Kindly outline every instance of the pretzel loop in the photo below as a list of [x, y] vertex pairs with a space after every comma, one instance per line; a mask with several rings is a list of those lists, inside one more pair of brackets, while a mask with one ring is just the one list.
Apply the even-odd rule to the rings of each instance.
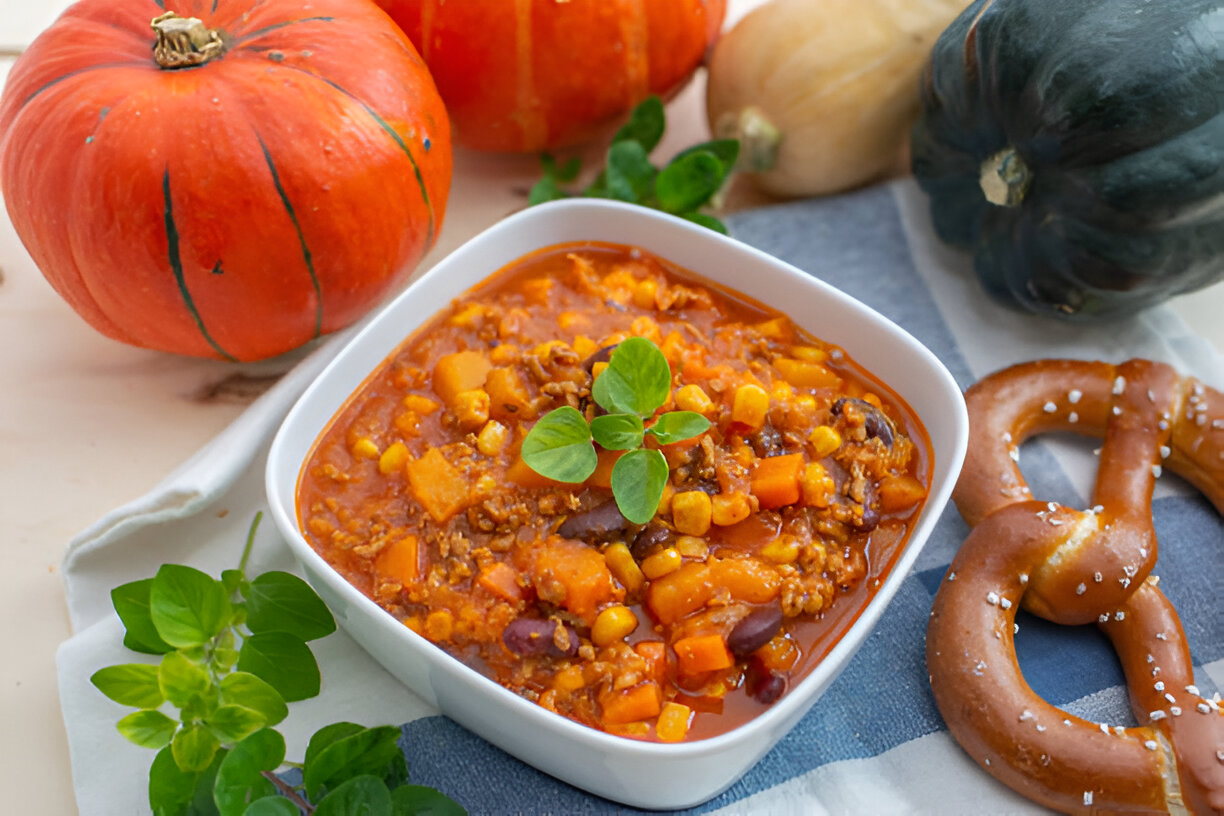
[[[928, 630], [927, 657], [935, 699], [954, 737], [974, 759], [999, 780], [1043, 804], [1063, 811], [1224, 812], [1224, 718], [1216, 701], [1203, 699], [1194, 685], [1193, 664], [1178, 616], [1150, 573], [1158, 555], [1150, 503], [1157, 475], [1167, 466], [1194, 483], [1224, 512], [1224, 397], [1162, 364], [1134, 359], [1118, 366], [1076, 361], [1045, 361], [1017, 366], [984, 379], [966, 393], [971, 421], [969, 453], [953, 499], [972, 529], [937, 593]], [[1096, 621], [1111, 640], [1122, 662], [1138, 727], [1128, 728], [1084, 721], [1043, 701], [1025, 682], [1016, 659], [1013, 636], [1015, 611], [1020, 604], [1037, 615], [1064, 625]], [[1028, 436], [1061, 429], [1104, 438], [1092, 508], [1081, 511], [1033, 499], [1018, 466], [1018, 447]]]

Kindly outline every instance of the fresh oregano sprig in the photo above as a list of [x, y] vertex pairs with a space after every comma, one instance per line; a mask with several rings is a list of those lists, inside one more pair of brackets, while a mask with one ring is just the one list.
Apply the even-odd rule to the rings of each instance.
[[619, 200], [665, 211], [725, 234], [727, 230], [723, 222], [699, 210], [713, 199], [734, 169], [739, 151], [739, 141], [734, 139], [717, 139], [694, 145], [677, 154], [660, 170], [648, 158], [662, 138], [666, 126], [663, 102], [656, 96], [650, 96], [634, 108], [628, 121], [615, 134], [607, 151], [604, 169], [592, 183], [578, 192], [569, 192], [561, 186], [577, 179], [581, 165], [577, 156], [560, 166], [549, 153], [541, 157], [543, 176], [529, 192], [529, 205], [577, 195]]
[[[117, 729], [132, 742], [158, 751], [149, 769], [148, 802], [156, 816], [281, 816], [361, 814], [391, 816], [464, 814], [463, 808], [432, 788], [408, 784], [407, 766], [397, 741], [401, 732], [394, 725], [369, 728], [346, 721], [326, 726], [311, 736], [303, 763], [285, 763], [285, 738], [273, 728], [288, 716], [288, 703], [317, 696], [321, 683], [318, 663], [306, 642], [334, 633], [337, 624], [324, 603], [309, 585], [292, 574], [272, 570], [249, 580], [245, 571], [262, 513], [255, 515], [238, 568], [223, 571], [219, 581], [187, 565], [163, 564], [154, 577], [125, 584], [112, 590], [112, 603], [125, 628], [124, 645], [136, 652], [161, 656], [160, 664], [130, 663], [102, 668], [90, 680], [110, 700], [138, 709], [119, 720]], [[301, 783], [292, 785], [276, 774], [283, 767], [301, 768]]]
[[662, 446], [695, 437], [710, 428], [710, 421], [695, 411], [667, 411], [646, 425], [671, 394], [671, 369], [663, 353], [648, 339], [633, 336], [615, 347], [604, 370], [593, 381], [591, 396], [607, 413], [588, 420], [573, 406], [560, 407], [541, 417], [525, 438], [520, 451], [524, 463], [542, 475], [560, 482], [577, 483], [585, 481], [597, 468], [598, 458], [593, 442], [606, 450], [627, 451], [617, 459], [611, 474], [612, 494], [624, 518], [639, 525], [648, 522], [657, 510], [670, 472], [665, 458], [659, 450], [643, 447], [647, 435]]

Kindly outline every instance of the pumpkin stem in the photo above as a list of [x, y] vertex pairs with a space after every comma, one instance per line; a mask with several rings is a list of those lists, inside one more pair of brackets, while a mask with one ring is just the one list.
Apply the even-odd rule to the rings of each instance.
[[185, 18], [169, 11], [151, 20], [151, 26], [156, 33], [156, 39], [153, 48], [154, 59], [160, 68], [171, 69], [201, 65], [223, 54], [225, 49], [222, 33], [218, 30], [207, 28], [200, 19], [192, 17]]
[[738, 111], [727, 111], [720, 115], [715, 125], [715, 137], [737, 139], [740, 143], [738, 167], [751, 172], [765, 172], [773, 169], [777, 162], [779, 148], [782, 138], [780, 131], [769, 119], [763, 110], [753, 105]]
[[980, 170], [980, 186], [987, 201], [998, 206], [1013, 207], [1017, 206], [1023, 201], [1032, 180], [1032, 172], [1013, 147], [1008, 147], [983, 160]]

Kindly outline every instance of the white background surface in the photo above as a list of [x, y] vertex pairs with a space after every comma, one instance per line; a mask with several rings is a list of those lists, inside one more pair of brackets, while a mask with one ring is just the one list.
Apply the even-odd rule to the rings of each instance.
[[[0, 213], [0, 484], [0, 527], [5, 554], [0, 579], [0, 784], [8, 813], [67, 814], [75, 812], [66, 744], [56, 690], [54, 651], [70, 633], [58, 568], [67, 541], [106, 512], [143, 494], [234, 419], [272, 376], [288, 368], [297, 356], [257, 365], [238, 366], [174, 357], [124, 346], [96, 334], [59, 299], [32, 264], [4, 214]], [[524, 204], [523, 193], [537, 175], [536, 158], [487, 156], [457, 152], [451, 198], [440, 243], [425, 263], [426, 267], [489, 224]], [[22, 48], [69, 4], [64, 0], [0, 0], [0, 82]], [[700, 78], [669, 106], [669, 133], [657, 155], [662, 158], [705, 135]], [[1218, 286], [1173, 302], [1173, 308], [1197, 331], [1224, 351], [1224, 287]], [[763, 0], [730, 0], [729, 23]], [[757, 203], [741, 192], [733, 201]]]

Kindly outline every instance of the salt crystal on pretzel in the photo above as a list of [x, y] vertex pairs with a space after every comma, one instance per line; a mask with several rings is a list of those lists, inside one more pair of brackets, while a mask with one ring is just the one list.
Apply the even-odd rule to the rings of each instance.
[[[1224, 511], [1224, 396], [1162, 364], [1137, 359], [1119, 365], [1050, 359], [1016, 366], [988, 377], [966, 392], [971, 421], [969, 453], [953, 499], [973, 530], [949, 569], [958, 579], [940, 585], [928, 627], [927, 660], [935, 699], [956, 740], [996, 778], [1044, 805], [1064, 811], [1224, 813], [1224, 715], [1196, 693], [1191, 657], [1178, 616], [1151, 574], [1158, 549], [1149, 505], [1156, 480], [1165, 466], [1193, 484]], [[1038, 697], [1023, 679], [1014, 653], [1015, 609], [980, 601], [984, 594], [1015, 599], [1028, 610], [1059, 624], [1097, 623], [1114, 645], [1126, 674], [1138, 728], [1099, 726], [1063, 712]], [[1060, 430], [1104, 437], [1090, 512], [1032, 500], [1017, 463], [1018, 446], [1031, 435]], [[1028, 720], [1062, 721], [1066, 727], [1052, 731], [1021, 727]], [[1057, 407], [1064, 395], [1075, 411]], [[999, 483], [1023, 488], [998, 492]]]

